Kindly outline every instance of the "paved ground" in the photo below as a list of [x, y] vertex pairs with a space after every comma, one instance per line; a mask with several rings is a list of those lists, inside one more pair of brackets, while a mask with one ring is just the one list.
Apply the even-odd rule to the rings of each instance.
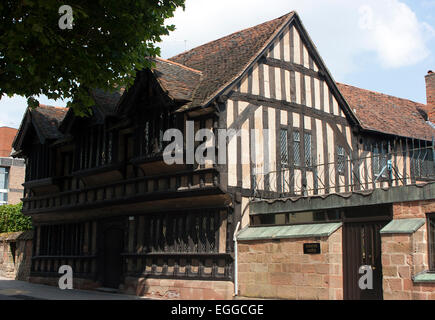
[[62, 290], [57, 287], [30, 283], [23, 281], [13, 280], [8, 278], [0, 277], [0, 300], [28, 300], [32, 299], [57, 300], [136, 300], [145, 299], [136, 296], [121, 294], [108, 293], [96, 291], [80, 290], [75, 289], [69, 290]]

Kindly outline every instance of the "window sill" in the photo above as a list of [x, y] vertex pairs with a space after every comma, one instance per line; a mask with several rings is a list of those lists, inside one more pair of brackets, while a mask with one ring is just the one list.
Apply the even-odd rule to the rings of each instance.
[[435, 283], [435, 272], [429, 271], [424, 271], [418, 274], [413, 278], [413, 282], [416, 283]]

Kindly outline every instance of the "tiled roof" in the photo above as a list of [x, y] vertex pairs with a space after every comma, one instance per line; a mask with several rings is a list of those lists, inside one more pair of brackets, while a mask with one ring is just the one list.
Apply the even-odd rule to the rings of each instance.
[[156, 58], [154, 61], [156, 65], [153, 72], [157, 80], [160, 84], [163, 90], [165, 90], [172, 99], [180, 101], [192, 101], [192, 96], [200, 82], [201, 72], [197, 70], [187, 67], [172, 61]]
[[123, 87], [122, 87], [117, 90], [113, 92], [107, 92], [101, 89], [93, 89], [91, 92], [92, 97], [93, 97], [97, 107], [98, 107], [100, 111], [107, 115], [107, 114], [111, 114], [115, 112], [116, 107], [119, 101], [125, 90]]
[[62, 134], [57, 130], [60, 124], [64, 118], [68, 110], [68, 108], [43, 105], [40, 104], [37, 108], [33, 109], [29, 109], [34, 123], [38, 128], [40, 133], [47, 139], [57, 139], [62, 137]]
[[175, 56], [169, 59], [170, 60], [202, 72], [202, 77], [199, 85], [193, 96], [192, 106], [198, 106], [206, 103], [228, 84], [236, 78], [249, 64], [254, 59], [255, 59], [260, 51], [278, 31], [280, 27], [292, 17], [294, 13], [292, 12], [281, 17], [261, 24], [229, 35]]
[[406, 137], [419, 139], [430, 140], [435, 136], [435, 130], [429, 126], [420, 112], [425, 110], [425, 105], [408, 100], [351, 86], [345, 84], [337, 83], [339, 89], [342, 94], [350, 106], [355, 112], [357, 117], [360, 121], [363, 128], [369, 130]]

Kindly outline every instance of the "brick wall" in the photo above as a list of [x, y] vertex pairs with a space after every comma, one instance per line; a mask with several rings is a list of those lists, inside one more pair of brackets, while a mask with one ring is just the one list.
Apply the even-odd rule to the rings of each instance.
[[[296, 239], [282, 239], [278, 241], [267, 240], [255, 241], [240, 241], [238, 245], [238, 273], [239, 292], [240, 296], [270, 298], [339, 300], [343, 299], [342, 247], [342, 232], [340, 228], [329, 237]], [[321, 254], [303, 254], [303, 243], [319, 242], [321, 246]]]
[[427, 108], [426, 112], [428, 113], [429, 120], [434, 123], [435, 123], [435, 73], [431, 72], [432, 73], [428, 73], [425, 77], [426, 83], [427, 103]]
[[24, 189], [23, 188], [22, 183], [24, 183], [25, 177], [25, 166], [15, 166], [15, 165], [10, 167], [9, 176], [9, 182], [8, 203], [11, 204], [16, 204], [20, 202], [21, 202], [21, 198], [23, 197], [23, 193]]

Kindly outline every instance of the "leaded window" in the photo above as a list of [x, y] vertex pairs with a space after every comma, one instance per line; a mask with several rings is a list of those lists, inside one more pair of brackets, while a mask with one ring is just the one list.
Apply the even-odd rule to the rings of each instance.
[[382, 177], [386, 177], [387, 175], [387, 155], [385, 149], [381, 146], [377, 145], [373, 147], [373, 171], [376, 177], [374, 178], [377, 178], [381, 173], [382, 171]]
[[280, 150], [281, 162], [281, 166], [284, 168], [288, 166], [288, 139], [287, 130], [285, 129], [281, 129], [280, 134]]
[[300, 132], [298, 131], [294, 131], [293, 134], [293, 154], [294, 164], [295, 166], [299, 166], [301, 165], [300, 143]]
[[435, 176], [435, 168], [433, 160], [433, 151], [431, 147], [427, 148], [421, 148], [412, 151], [411, 159], [412, 159], [411, 167], [414, 171], [414, 176], [420, 178], [426, 178]]
[[305, 162], [307, 167], [311, 167], [313, 163], [312, 158], [312, 138], [311, 133], [305, 133], [304, 136], [304, 143], [305, 149], [304, 147], [305, 153]]
[[338, 146], [337, 153], [337, 169], [339, 174], [343, 175], [345, 172], [345, 152], [343, 147], [342, 146]]

